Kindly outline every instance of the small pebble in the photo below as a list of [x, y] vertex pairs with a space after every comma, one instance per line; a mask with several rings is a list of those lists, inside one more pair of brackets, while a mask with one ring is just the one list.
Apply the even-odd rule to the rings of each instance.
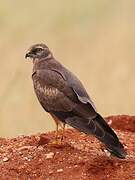
[[54, 155], [54, 154], [55, 153], [51, 152], [47, 154], [46, 155], [46, 159], [52, 159]]
[[105, 149], [104, 151], [107, 156], [110, 157], [111, 155], [111, 153], [107, 150]]
[[25, 160], [30, 161], [32, 160], [28, 157], [24, 157]]
[[58, 169], [57, 172], [63, 172], [63, 169]]
[[112, 124], [112, 120], [109, 120], [108, 123], [110, 126]]
[[117, 162], [116, 161], [115, 166], [118, 166], [120, 164]]
[[45, 149], [41, 146], [38, 146], [38, 150], [42, 151], [43, 150]]
[[33, 146], [23, 146], [17, 149], [20, 151], [22, 151], [31, 149]]
[[3, 162], [6, 162], [10, 159], [6, 157], [4, 159], [3, 157]]
[[79, 156], [78, 159], [81, 160], [82, 160], [82, 157]]
[[28, 157], [24, 157], [25, 160], [28, 160]]
[[21, 155], [23, 154], [21, 151], [17, 152]]
[[50, 169], [49, 174], [53, 174], [53, 171], [51, 170]]

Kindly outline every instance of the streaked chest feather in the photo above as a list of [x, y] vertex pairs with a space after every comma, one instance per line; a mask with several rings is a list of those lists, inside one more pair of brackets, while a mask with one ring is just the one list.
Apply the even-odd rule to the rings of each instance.
[[36, 90], [39, 91], [39, 92], [44, 94], [44, 96], [49, 97], [56, 97], [58, 94], [59, 93], [58, 89], [53, 87], [47, 86], [42, 87], [39, 82], [36, 82]]

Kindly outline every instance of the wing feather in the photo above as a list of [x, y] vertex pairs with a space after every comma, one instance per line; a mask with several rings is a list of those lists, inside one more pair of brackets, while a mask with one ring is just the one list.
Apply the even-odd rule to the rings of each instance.
[[87, 104], [87, 103], [92, 106], [92, 108], [96, 111], [97, 111], [95, 106], [92, 100], [89, 96], [80, 80], [71, 72], [64, 67], [60, 69], [55, 70], [57, 69], [51, 69], [53, 70], [60, 74], [67, 83], [69, 87], [73, 90], [77, 97], [79, 101], [85, 104]]
[[[34, 83], [35, 91], [39, 100], [43, 107], [49, 111], [61, 111], [66, 112], [73, 111], [79, 115], [85, 118], [87, 117], [92, 118], [96, 116], [96, 112], [94, 106], [91, 102], [89, 97], [80, 81], [76, 78], [73, 81], [72, 74], [67, 75], [65, 70], [65, 74], [61, 75], [61, 71], [57, 70], [43, 69], [45, 70], [37, 70], [36, 74], [34, 74], [33, 79]], [[47, 95], [49, 94], [46, 89], [46, 88], [50, 87], [53, 89], [52, 91], [57, 89], [57, 95], [52, 97]]]

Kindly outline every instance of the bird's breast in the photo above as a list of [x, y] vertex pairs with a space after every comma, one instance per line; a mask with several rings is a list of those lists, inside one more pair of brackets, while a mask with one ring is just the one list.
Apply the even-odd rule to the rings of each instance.
[[43, 108], [49, 112], [50, 111], [71, 111], [73, 107], [72, 106], [71, 100], [66, 96], [65, 96], [63, 92], [62, 92], [58, 89], [55, 87], [51, 86], [44, 82], [37, 80], [39, 79], [33, 78], [34, 85], [34, 89], [38, 99], [40, 103], [43, 107]]
[[36, 90], [40, 92], [41, 93], [43, 93], [45, 97], [52, 97], [52, 98], [57, 96], [59, 91], [58, 90], [58, 89], [53, 87], [47, 86], [45, 85], [43, 88], [39, 82], [36, 82]]
[[44, 92], [45, 96], [54, 97], [56, 97], [58, 93], [58, 89], [56, 88], [49, 87], [45, 86], [44, 88]]

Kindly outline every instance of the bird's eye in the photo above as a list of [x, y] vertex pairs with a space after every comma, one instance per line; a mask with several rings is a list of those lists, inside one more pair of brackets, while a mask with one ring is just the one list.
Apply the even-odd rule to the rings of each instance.
[[44, 50], [41, 48], [37, 48], [33, 50], [33, 53], [36, 54]]

